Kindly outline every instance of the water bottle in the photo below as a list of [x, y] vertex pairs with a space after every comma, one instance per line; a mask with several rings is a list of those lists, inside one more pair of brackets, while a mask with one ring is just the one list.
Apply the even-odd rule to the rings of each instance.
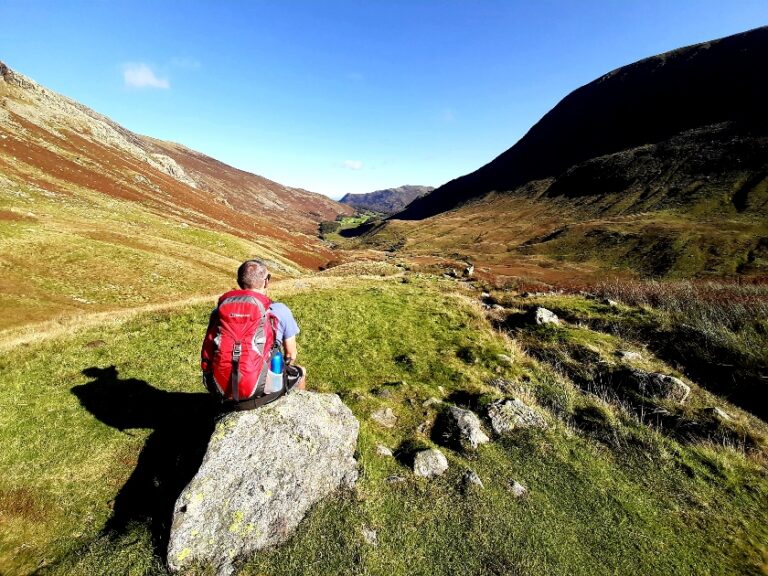
[[269, 394], [279, 392], [283, 386], [283, 358], [282, 354], [279, 350], [272, 356], [267, 376], [265, 386], [265, 393]]

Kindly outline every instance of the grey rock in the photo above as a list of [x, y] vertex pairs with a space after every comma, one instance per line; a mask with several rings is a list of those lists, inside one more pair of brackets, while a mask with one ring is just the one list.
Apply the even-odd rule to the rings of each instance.
[[619, 304], [615, 301], [611, 299], [607, 298], [603, 298], [601, 301], [602, 304], [612, 307], [617, 307], [618, 305]]
[[492, 306], [491, 304], [491, 309], [497, 311], [503, 311], [505, 310], [504, 306], [503, 306], [499, 304], [493, 304]]
[[556, 314], [545, 308], [541, 307], [536, 307], [533, 311], [532, 315], [533, 321], [536, 325], [549, 324], [553, 324], [557, 325], [560, 324], [560, 320]]
[[469, 488], [476, 487], [480, 489], [484, 489], [484, 485], [482, 481], [475, 471], [469, 468], [465, 473], [462, 478], [465, 488]]
[[448, 410], [440, 415], [439, 424], [439, 428], [442, 432], [441, 437], [448, 447], [455, 447], [466, 450], [476, 450], [480, 444], [486, 444], [490, 439], [482, 430], [480, 419], [472, 412], [452, 405]]
[[388, 457], [392, 457], [393, 453], [391, 449], [381, 444], [378, 444], [376, 448], [376, 452], [379, 456]]
[[393, 428], [397, 422], [397, 418], [393, 411], [390, 407], [386, 407], [378, 410], [371, 415], [371, 419], [383, 427], [388, 428]]
[[446, 458], [443, 453], [436, 449], [431, 449], [418, 452], [415, 456], [414, 461], [414, 472], [416, 476], [429, 478], [441, 475], [448, 469], [448, 463]]
[[548, 427], [547, 422], [541, 414], [518, 399], [510, 399], [512, 400], [497, 401], [492, 403], [488, 409], [488, 415], [493, 429], [497, 434], [501, 435], [509, 433], [516, 429], [529, 428], [537, 428], [544, 429]]
[[515, 480], [510, 480], [509, 489], [515, 498], [521, 498], [526, 495], [528, 491], [526, 487], [517, 481]]
[[406, 481], [406, 478], [405, 478], [401, 476], [394, 475], [387, 477], [386, 482], [392, 484], [398, 483], [402, 483]]
[[370, 528], [364, 525], [361, 529], [361, 534], [365, 542], [369, 545], [373, 547], [378, 547], [378, 542], [377, 531]]
[[723, 410], [718, 407], [710, 407], [705, 410], [717, 419], [724, 421], [728, 421], [732, 420], [732, 416]]
[[481, 298], [484, 299], [488, 299], [491, 297], [490, 293], [486, 292], [482, 292], [481, 294]]
[[618, 351], [617, 354], [620, 359], [627, 361], [634, 361], [641, 360], [643, 356], [639, 353], [634, 351]]
[[645, 396], [672, 400], [681, 403], [685, 402], [691, 391], [690, 387], [678, 378], [660, 373], [647, 372], [643, 370], [633, 369], [623, 373], [624, 381]]
[[261, 409], [227, 414], [218, 421], [199, 471], [181, 494], [175, 505], [168, 549], [168, 565], [172, 571], [183, 570], [193, 563], [200, 562], [210, 566], [220, 575], [232, 574], [232, 563], [238, 558], [287, 540], [311, 506], [339, 488], [352, 486], [357, 478], [357, 464], [354, 457], [359, 427], [358, 421], [337, 395], [296, 391]]
[[511, 366], [514, 364], [514, 360], [511, 356], [504, 354], [497, 354], [497, 360], [502, 364], [507, 366]]
[[466, 267], [465, 268], [463, 272], [465, 277], [472, 277], [474, 273], [475, 267], [475, 266], [471, 264]]
[[430, 397], [422, 403], [422, 407], [427, 408], [431, 406], [441, 404], [442, 402], [441, 400], [435, 397]]

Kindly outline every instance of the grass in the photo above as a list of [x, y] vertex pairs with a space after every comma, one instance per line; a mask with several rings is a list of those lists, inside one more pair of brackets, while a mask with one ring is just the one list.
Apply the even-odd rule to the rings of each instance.
[[[759, 574], [767, 569], [768, 479], [761, 461], [734, 449], [703, 442], [685, 443], [622, 416], [616, 407], [585, 394], [546, 364], [526, 356], [507, 335], [493, 328], [477, 302], [448, 282], [421, 278], [365, 280], [320, 277], [278, 287], [300, 323], [299, 355], [308, 369], [310, 389], [338, 393], [362, 423], [357, 451], [362, 475], [354, 491], [316, 505], [288, 543], [245, 560], [240, 574], [425, 574]], [[59, 340], [30, 345], [2, 358], [0, 400], [0, 573], [13, 574], [164, 574], [162, 558], [152, 546], [158, 526], [135, 508], [112, 534], [102, 532], [135, 484], [167, 486], [175, 481], [165, 462], [190, 456], [162, 439], [164, 417], [187, 427], [198, 421], [154, 408], [171, 399], [183, 414], [193, 414], [202, 395], [197, 370], [199, 346], [210, 306], [200, 305], [181, 310], [146, 314], [118, 326], [84, 330]], [[451, 467], [444, 477], [429, 481], [415, 478], [402, 459], [378, 457], [375, 446], [382, 443], [401, 453], [415, 446], [434, 446], [428, 430], [441, 406], [421, 406], [429, 396], [475, 408], [503, 393], [488, 383], [493, 377], [508, 381], [516, 396], [549, 410], [550, 429], [500, 438], [470, 454], [444, 449]], [[395, 429], [383, 429], [369, 419], [371, 412], [389, 406], [399, 418]], [[467, 468], [475, 469], [486, 488], [466, 491], [461, 478]], [[528, 496], [517, 500], [507, 487], [513, 478], [529, 488]], [[378, 546], [367, 544], [360, 533], [363, 526], [377, 531]], [[583, 344], [602, 349], [611, 342], [599, 334]], [[608, 443], [594, 430], [609, 429], [621, 442]], [[577, 416], [591, 419], [590, 431], [573, 424]], [[499, 362], [499, 353], [513, 357], [512, 366]], [[136, 471], [157, 465], [145, 479]], [[390, 476], [404, 477], [404, 482], [389, 483]]]

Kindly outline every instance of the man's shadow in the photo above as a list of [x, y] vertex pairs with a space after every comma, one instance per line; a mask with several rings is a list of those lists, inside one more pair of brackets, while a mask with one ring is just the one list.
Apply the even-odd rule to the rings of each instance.
[[140, 453], [135, 469], [114, 500], [113, 513], [103, 529], [104, 534], [117, 535], [124, 533], [132, 522], [145, 523], [150, 527], [156, 554], [164, 556], [167, 546], [174, 504], [183, 489], [198, 470], [214, 427], [219, 405], [208, 393], [167, 392], [153, 387], [143, 380], [133, 379], [120, 379], [115, 365], [107, 368], [89, 367], [81, 372], [93, 380], [70, 390], [85, 408], [102, 422], [128, 434], [131, 429], [148, 428], [152, 431]]

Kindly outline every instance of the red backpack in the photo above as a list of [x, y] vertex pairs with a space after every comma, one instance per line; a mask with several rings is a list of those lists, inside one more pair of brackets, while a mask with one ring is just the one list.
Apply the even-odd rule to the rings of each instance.
[[277, 350], [275, 339], [277, 318], [268, 311], [272, 301], [266, 296], [250, 290], [235, 290], [223, 294], [219, 299], [217, 307], [212, 313], [203, 343], [201, 355], [201, 365], [205, 385], [212, 392], [219, 395], [225, 402], [238, 403], [264, 397], [264, 388], [272, 354]]

